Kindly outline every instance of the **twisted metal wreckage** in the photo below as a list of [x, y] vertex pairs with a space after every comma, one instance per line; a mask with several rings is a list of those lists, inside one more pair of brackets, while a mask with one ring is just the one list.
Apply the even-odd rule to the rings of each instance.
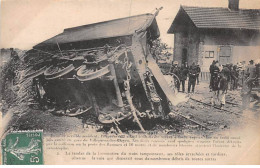
[[152, 42], [160, 36], [157, 23], [155, 18], [161, 8], [153, 14], [146, 14], [119, 19], [88, 25], [73, 28], [65, 29], [64, 32], [33, 47], [33, 50], [28, 51], [24, 60], [29, 65], [26, 74], [25, 80], [31, 80], [36, 91], [36, 97], [38, 102], [46, 107], [53, 113], [69, 116], [77, 116], [89, 111], [94, 111], [99, 121], [103, 124], [113, 125], [119, 133], [121, 131], [118, 125], [123, 122], [130, 119], [136, 123], [142, 131], [146, 131], [141, 121], [159, 118], [166, 119], [170, 111], [170, 104], [174, 106], [183, 101], [169, 86], [155, 61], [151, 52]]

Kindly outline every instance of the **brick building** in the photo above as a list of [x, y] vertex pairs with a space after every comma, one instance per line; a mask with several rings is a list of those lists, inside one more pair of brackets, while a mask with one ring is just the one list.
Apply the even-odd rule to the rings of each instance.
[[251, 59], [255, 59], [259, 58], [260, 48], [260, 9], [239, 9], [239, 0], [229, 0], [229, 4], [228, 8], [212, 7], [196, 7], [180, 6], [180, 8], [168, 31], [169, 34], [174, 34], [174, 58], [172, 59], [179, 61], [179, 64], [187, 61], [190, 66], [193, 62], [201, 66], [202, 72], [209, 72], [209, 67], [213, 60], [218, 60], [222, 64], [231, 63], [235, 64], [238, 62], [245, 61], [247, 62]]

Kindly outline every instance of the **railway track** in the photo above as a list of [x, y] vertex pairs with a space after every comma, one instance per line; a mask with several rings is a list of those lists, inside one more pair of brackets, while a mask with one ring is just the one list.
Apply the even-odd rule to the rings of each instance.
[[[219, 108], [221, 107], [212, 106], [211, 104], [200, 101], [196, 99], [190, 97], [190, 99], [194, 101], [202, 104], [208, 106], [212, 107], [221, 111], [224, 111], [229, 113], [234, 114], [243, 118], [246, 118], [253, 122], [255, 123], [253, 124], [257, 124], [258, 122], [257, 120], [247, 117], [239, 113], [243, 111], [243, 110], [238, 111], [238, 112], [231, 111], [224, 109]], [[230, 102], [226, 104], [231, 104]], [[237, 103], [236, 105], [238, 105]]]
[[200, 126], [201, 127], [207, 129], [205, 130], [210, 130], [210, 128], [209, 128], [203, 124], [193, 119], [189, 118], [186, 116], [180, 113], [176, 112], [172, 112], [172, 113], [177, 114], [177, 115], [182, 117], [183, 118], [193, 123], [195, 123], [195, 124]]
[[237, 106], [241, 106], [241, 104], [231, 103], [233, 102], [226, 101], [227, 104], [229, 104]]

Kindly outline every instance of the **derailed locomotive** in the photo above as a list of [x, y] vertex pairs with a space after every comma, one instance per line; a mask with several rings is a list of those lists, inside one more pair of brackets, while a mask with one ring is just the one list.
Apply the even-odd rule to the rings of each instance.
[[121, 131], [117, 125], [124, 120], [130, 120], [135, 121], [141, 130], [146, 131], [140, 120], [149, 120], [158, 118], [165, 119], [170, 111], [170, 105], [176, 105], [184, 99], [177, 98], [177, 94], [171, 89], [156, 63], [151, 52], [152, 42], [160, 36], [158, 26], [155, 18], [160, 10], [159, 8], [154, 14], [146, 14], [119, 19], [66, 29], [62, 33], [34, 46], [32, 50], [28, 51], [24, 60], [29, 67], [26, 73], [25, 80], [31, 79], [35, 90], [37, 101], [43, 106], [47, 107], [50, 112], [57, 114], [69, 116], [77, 116], [93, 110], [101, 124], [111, 124], [115, 126], [119, 132]]

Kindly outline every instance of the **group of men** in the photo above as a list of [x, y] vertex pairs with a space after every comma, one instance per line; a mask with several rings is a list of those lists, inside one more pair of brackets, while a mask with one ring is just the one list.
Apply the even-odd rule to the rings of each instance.
[[247, 77], [255, 78], [254, 77], [256, 73], [255, 70], [256, 67], [253, 60], [249, 60], [249, 65], [245, 66], [244, 63], [241, 62], [236, 65], [230, 64], [228, 64], [220, 66], [218, 62], [219, 61], [213, 61], [211, 65], [209, 70], [210, 70], [211, 77], [210, 88], [212, 91], [212, 79], [216, 76], [216, 72], [220, 72], [220, 71], [224, 74], [227, 79], [228, 87], [231, 90], [235, 90], [239, 87], [242, 87]]
[[[218, 69], [220, 69], [226, 77], [227, 79], [228, 84], [228, 88], [231, 90], [236, 90], [239, 86], [242, 87], [244, 80], [244, 76], [248, 73], [246, 72], [247, 66], [246, 68], [243, 64], [239, 63], [236, 65], [231, 64], [221, 65], [223, 66], [218, 65], [218, 61], [213, 61], [210, 67], [211, 80], [214, 75], [214, 74], [213, 70], [216, 64], [217, 64]], [[250, 63], [250, 65], [253, 64], [253, 60], [251, 60]], [[211, 86], [210, 84], [210, 88], [211, 90]]]
[[211, 75], [210, 82], [210, 89], [213, 93], [212, 100], [212, 104], [214, 105], [219, 104], [222, 109], [225, 104], [225, 93], [226, 95], [228, 89], [233, 90], [237, 89], [239, 85], [241, 87], [245, 84], [250, 84], [250, 82], [248, 81], [254, 80], [256, 75], [256, 66], [254, 65], [254, 61], [252, 60], [249, 61], [249, 65], [246, 67], [239, 63], [237, 65], [229, 64], [224, 65], [220, 66], [218, 62], [214, 60], [210, 66], [209, 70]]
[[190, 66], [188, 66], [187, 62], [182, 64], [179, 68], [178, 61], [174, 61], [170, 71], [174, 78], [175, 83], [179, 93], [180, 89], [180, 85], [182, 85], [182, 92], [185, 92], [185, 83], [188, 77], [188, 93], [192, 92], [193, 93], [194, 93], [196, 82], [196, 80], [198, 85], [199, 83], [199, 75], [201, 71], [200, 67], [199, 65], [195, 65], [195, 63], [194, 63]]
[[[218, 62], [214, 60], [210, 66], [209, 70], [211, 75], [210, 80], [210, 91], [213, 93], [211, 102], [213, 106], [220, 105], [220, 108], [223, 108], [225, 104], [225, 97], [228, 89], [233, 90], [237, 89], [239, 86], [242, 87], [244, 83], [251, 83], [247, 81], [255, 79], [255, 66], [253, 60], [249, 61], [250, 64], [246, 67], [241, 63], [236, 64], [238, 65], [228, 64], [220, 66]], [[194, 93], [196, 82], [199, 84], [199, 75], [201, 71], [200, 66], [194, 63], [190, 66], [187, 65], [187, 62], [183, 64], [179, 67], [178, 62], [174, 60], [170, 71], [173, 76], [176, 86], [179, 92], [180, 90], [180, 84], [182, 87], [182, 92], [185, 92], [185, 83], [188, 77], [188, 93]]]

